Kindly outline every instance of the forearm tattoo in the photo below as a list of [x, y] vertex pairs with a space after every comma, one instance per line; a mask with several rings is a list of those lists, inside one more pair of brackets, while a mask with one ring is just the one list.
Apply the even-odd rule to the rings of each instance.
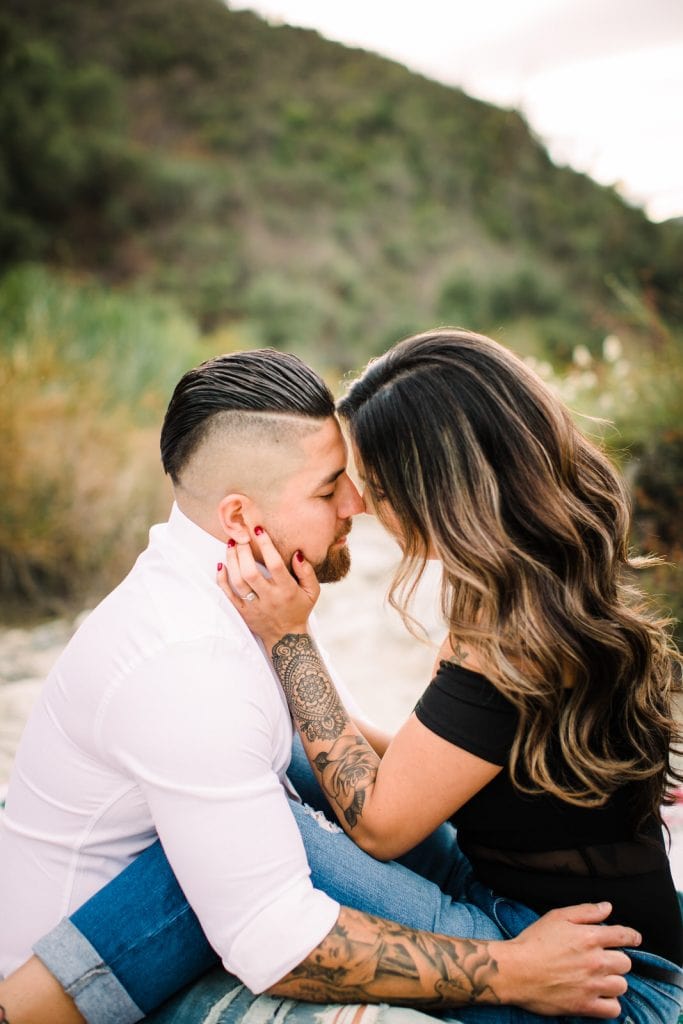
[[329, 679], [313, 642], [308, 634], [286, 634], [272, 649], [273, 664], [279, 676], [292, 713], [300, 729], [310, 741], [325, 739], [337, 739], [343, 732], [348, 720], [335, 688]]
[[487, 942], [430, 935], [358, 911], [342, 908], [338, 921], [330, 933], [310, 955], [275, 987], [276, 994], [316, 1002], [389, 1002], [436, 1009], [477, 1003], [500, 1004], [495, 988], [499, 968]]
[[362, 813], [367, 788], [375, 782], [378, 769], [378, 757], [361, 735], [342, 736], [333, 744], [329, 751], [323, 751], [316, 756], [313, 762], [320, 774], [323, 788], [327, 795], [342, 809], [349, 828], [353, 829]]
[[362, 813], [367, 789], [375, 783], [379, 762], [377, 755], [361, 735], [345, 733], [351, 723], [310, 636], [306, 634], [287, 634], [273, 647], [272, 656], [274, 666], [280, 678], [292, 715], [303, 737], [311, 743], [327, 740], [335, 740], [329, 748], [318, 752], [312, 762], [319, 773], [322, 787], [329, 799], [338, 806], [349, 828], [354, 829]]

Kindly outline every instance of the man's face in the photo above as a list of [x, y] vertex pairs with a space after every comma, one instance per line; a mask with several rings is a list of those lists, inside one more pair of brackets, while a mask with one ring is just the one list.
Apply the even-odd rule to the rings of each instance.
[[285, 482], [271, 506], [264, 510], [264, 523], [288, 567], [296, 550], [300, 550], [312, 564], [321, 583], [338, 581], [346, 575], [350, 567], [350, 556], [345, 539], [351, 528], [351, 518], [364, 510], [364, 503], [346, 471], [347, 451], [337, 420], [330, 417], [320, 428], [299, 442], [304, 455], [303, 464]]

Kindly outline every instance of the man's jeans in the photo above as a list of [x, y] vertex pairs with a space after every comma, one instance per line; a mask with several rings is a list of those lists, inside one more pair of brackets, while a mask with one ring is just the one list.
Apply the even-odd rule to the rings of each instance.
[[[36, 945], [36, 952], [74, 998], [89, 1024], [132, 1024], [146, 1014], [156, 1024], [285, 1024], [410, 1024], [430, 1024], [418, 1011], [385, 1007], [328, 1007], [265, 996], [256, 997], [217, 965], [218, 961], [176, 881], [158, 842], [142, 854], [122, 874]], [[515, 936], [538, 917], [530, 909], [500, 898], [474, 881], [469, 863], [458, 850], [453, 830], [445, 825], [398, 863], [380, 863], [367, 855], [321, 812], [328, 808], [299, 745], [295, 746], [289, 775], [308, 806], [291, 805], [305, 844], [314, 884], [342, 903], [416, 928], [465, 938], [498, 939]], [[631, 975], [621, 1022], [676, 1024], [683, 999], [683, 985], [670, 985]], [[470, 1024], [539, 1024], [547, 1019], [517, 1008], [476, 1006], [454, 1010], [451, 1018]], [[633, 961], [644, 958], [671, 968], [666, 960], [634, 952]]]

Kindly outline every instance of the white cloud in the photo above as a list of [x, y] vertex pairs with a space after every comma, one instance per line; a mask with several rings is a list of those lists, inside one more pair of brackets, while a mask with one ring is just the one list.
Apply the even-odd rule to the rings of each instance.
[[546, 70], [527, 83], [522, 105], [529, 121], [546, 141], [556, 161], [570, 163], [605, 184], [618, 184], [624, 195], [632, 201], [647, 205], [648, 212], [656, 219], [683, 212], [683, 107], [676, 100], [680, 87], [680, 70], [683, 65], [683, 44], [594, 58]]

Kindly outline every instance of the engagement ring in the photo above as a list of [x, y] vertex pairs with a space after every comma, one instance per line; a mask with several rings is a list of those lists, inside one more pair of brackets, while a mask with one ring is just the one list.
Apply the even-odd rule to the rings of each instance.
[[254, 591], [250, 591], [243, 599], [244, 601], [250, 602], [254, 600], [257, 596], [257, 595]]

